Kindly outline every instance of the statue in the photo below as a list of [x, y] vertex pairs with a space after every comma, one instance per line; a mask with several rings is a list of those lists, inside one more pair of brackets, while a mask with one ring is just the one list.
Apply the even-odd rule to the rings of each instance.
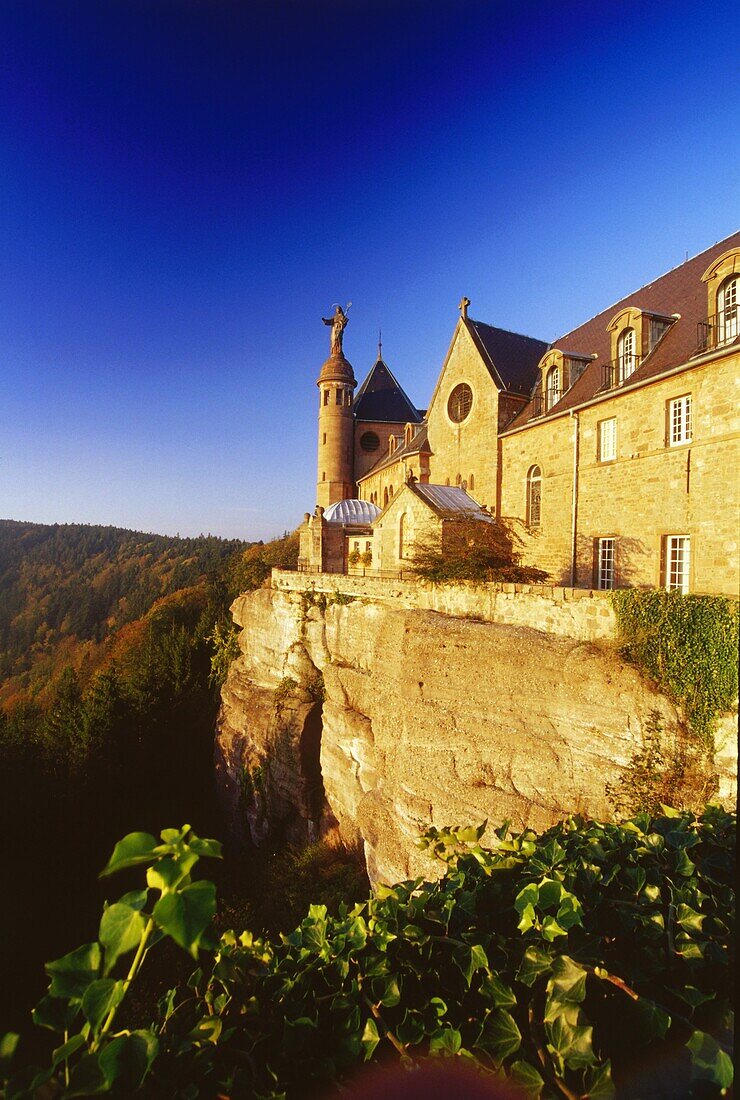
[[[343, 356], [343, 350], [342, 346], [343, 338], [343, 332], [348, 322], [347, 312], [342, 309], [340, 305], [336, 305], [334, 315], [330, 318], [322, 318], [323, 324], [331, 326], [330, 347], [330, 355], [334, 355]], [[352, 303], [348, 303], [347, 310], [348, 311]]]

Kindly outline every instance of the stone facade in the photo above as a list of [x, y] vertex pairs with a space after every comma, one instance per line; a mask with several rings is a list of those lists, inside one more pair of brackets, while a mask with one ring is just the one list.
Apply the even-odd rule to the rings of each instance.
[[[633, 389], [613, 392], [567, 413], [505, 433], [501, 438], [501, 515], [526, 517], [527, 474], [535, 465], [541, 469], [541, 524], [526, 529], [524, 560], [547, 570], [557, 583], [570, 583], [575, 538], [575, 585], [595, 585], [595, 541], [602, 536], [616, 539], [615, 586], [662, 586], [662, 549], [666, 535], [690, 536], [689, 591], [737, 595], [738, 585], [738, 479], [735, 472], [740, 464], [740, 353], [719, 355]], [[691, 442], [671, 446], [668, 436], [668, 403], [684, 395], [691, 395], [693, 426]], [[615, 458], [599, 461], [599, 425], [607, 418], [616, 422]]]
[[[520, 536], [523, 563], [547, 571], [554, 584], [585, 587], [662, 586], [691, 592], [736, 595], [740, 586], [738, 521], [740, 450], [740, 281], [740, 234], [736, 234], [654, 281], [550, 345], [469, 319], [466, 300], [423, 422], [380, 358], [362, 388], [382, 373], [389, 415], [372, 420], [356, 415], [345, 404], [320, 406], [319, 499], [355, 495], [385, 510], [411, 476], [420, 484], [460, 486], [492, 513], [514, 523]], [[380, 514], [374, 540], [374, 569], [403, 568], [394, 511]], [[333, 455], [331, 486], [322, 486], [323, 460]], [[360, 442], [370, 431], [378, 447], [369, 453]], [[421, 529], [426, 523], [412, 506], [408, 521]], [[468, 395], [465, 409], [452, 407], [461, 388]]]

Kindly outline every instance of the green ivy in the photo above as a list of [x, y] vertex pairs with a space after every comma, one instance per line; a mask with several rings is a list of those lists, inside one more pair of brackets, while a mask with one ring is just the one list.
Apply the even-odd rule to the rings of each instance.
[[[486, 826], [430, 829], [420, 846], [445, 866], [441, 878], [379, 886], [368, 901], [340, 906], [336, 916], [316, 904], [292, 933], [271, 938], [235, 930], [214, 941], [210, 925], [216, 903], [211, 883], [192, 882], [190, 872], [199, 855], [219, 855], [218, 844], [193, 837], [187, 828], [162, 832], [162, 845], [146, 834], [132, 834], [117, 846], [105, 872], [145, 866], [147, 889], [127, 894], [104, 912], [98, 941], [47, 965], [51, 990], [35, 1011], [35, 1021], [56, 1035], [47, 1066], [16, 1069], [24, 1056], [11, 1035], [0, 1042], [0, 1057], [14, 1064], [5, 1100], [39, 1100], [40, 1096], [130, 1095], [211, 1100], [222, 1095], [280, 1100], [314, 1097], [351, 1081], [361, 1063], [395, 1061], [410, 1069], [426, 1058], [453, 1059], [510, 1082], [532, 1100], [560, 1097], [609, 1100], [620, 1095], [669, 1096], [703, 1100], [728, 1095], [734, 1075], [731, 1062], [735, 816], [711, 805], [700, 818], [663, 807], [658, 815], [640, 814], [620, 824], [568, 818], [543, 834], [495, 829], [491, 847], [480, 845]], [[117, 1011], [148, 951], [164, 936], [199, 958], [200, 965], [184, 987], [168, 991], [149, 1029], [113, 1029]]]
[[738, 686], [738, 641], [739, 611], [737, 602], [727, 597], [690, 595], [658, 590], [625, 589], [612, 592], [611, 596], [623, 642], [623, 656], [656, 680], [683, 709], [691, 729], [703, 742], [710, 743], [718, 717], [732, 708], [737, 698]]

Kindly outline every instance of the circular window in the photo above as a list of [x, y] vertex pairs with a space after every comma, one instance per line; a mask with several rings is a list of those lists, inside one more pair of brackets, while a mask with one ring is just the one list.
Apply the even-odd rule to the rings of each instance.
[[375, 432], [367, 431], [361, 436], [360, 443], [362, 450], [369, 453], [376, 451], [380, 445], [380, 441], [378, 436]]
[[471, 411], [473, 400], [473, 396], [471, 388], [466, 383], [461, 383], [454, 388], [449, 396], [447, 408], [448, 414], [451, 420], [455, 423], [460, 423], [466, 419]]

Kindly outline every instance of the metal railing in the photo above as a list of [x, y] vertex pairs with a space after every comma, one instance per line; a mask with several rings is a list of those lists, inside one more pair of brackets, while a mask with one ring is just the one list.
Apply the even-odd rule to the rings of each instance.
[[637, 369], [641, 362], [643, 356], [636, 354], [629, 354], [618, 358], [612, 362], [602, 366], [602, 390], [613, 389], [625, 384]]
[[[339, 568], [320, 568], [299, 562], [295, 571], [302, 574], [315, 576], [325, 574], [350, 577], [366, 577], [370, 579], [391, 580], [411, 580], [418, 579], [412, 570], [381, 570], [370, 567], [351, 567], [346, 571]], [[280, 570], [285, 573], [293, 570]]]
[[740, 334], [740, 305], [733, 305], [697, 324], [697, 353], [709, 351], [733, 342]]
[[539, 391], [533, 395], [532, 400], [530, 414], [530, 419], [538, 418], [551, 409], [560, 400], [563, 395], [564, 391], [560, 389], [550, 389], [544, 392]]

